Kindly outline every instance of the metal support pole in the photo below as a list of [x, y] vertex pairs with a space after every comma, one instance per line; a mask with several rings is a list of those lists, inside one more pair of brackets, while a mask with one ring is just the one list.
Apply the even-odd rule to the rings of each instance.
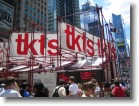
[[[103, 57], [104, 59], [103, 50], [103, 37], [101, 32], [101, 25], [100, 20], [100, 16], [99, 12], [101, 8], [100, 9], [97, 5], [96, 7], [96, 9], [98, 16], [98, 26], [100, 29], [99, 31], [100, 33], [99, 32], [101, 45], [101, 50], [102, 64], [102, 71], [105, 71], [104, 68], [105, 70], [104, 66], [104, 62]], [[108, 80], [108, 73], [107, 75], [107, 82]]]

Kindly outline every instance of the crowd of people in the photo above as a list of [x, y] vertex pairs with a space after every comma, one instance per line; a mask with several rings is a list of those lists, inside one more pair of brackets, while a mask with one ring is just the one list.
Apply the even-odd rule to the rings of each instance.
[[14, 77], [8, 77], [5, 82], [1, 84], [0, 95], [0, 97], [63, 97], [61, 98], [70, 97], [97, 97], [95, 98], [102, 97], [106, 97], [104, 98], [111, 97], [130, 97], [130, 80], [124, 80], [120, 78], [113, 79], [111, 83], [107, 82], [106, 82], [101, 85], [97, 81], [96, 79], [92, 79], [89, 81], [82, 83], [75, 83], [75, 79], [74, 76], [70, 76], [69, 78], [69, 82], [67, 83], [65, 83], [63, 79], [60, 79], [58, 84], [53, 91], [53, 93], [52, 94], [48, 94], [50, 93], [48, 88], [44, 86], [44, 85], [42, 82], [38, 81], [39, 82], [35, 82], [31, 90], [31, 86], [25, 82], [20, 85], [17, 84]]

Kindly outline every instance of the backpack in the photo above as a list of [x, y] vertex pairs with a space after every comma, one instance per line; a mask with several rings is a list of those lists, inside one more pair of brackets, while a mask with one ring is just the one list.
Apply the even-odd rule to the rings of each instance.
[[55, 88], [55, 90], [52, 96], [53, 97], [59, 97], [58, 90], [59, 90], [61, 86], [57, 87], [59, 88]]

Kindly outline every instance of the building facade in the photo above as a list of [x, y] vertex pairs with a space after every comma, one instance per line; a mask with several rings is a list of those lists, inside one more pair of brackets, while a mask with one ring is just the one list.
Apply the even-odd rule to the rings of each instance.
[[79, 0], [48, 0], [48, 31], [53, 33], [57, 32], [57, 17], [63, 17], [63, 20], [68, 23], [75, 26], [80, 27], [80, 15], [75, 15], [73, 14], [78, 14], [79, 12]]
[[117, 52], [118, 56], [119, 70], [122, 76], [124, 72], [125, 75], [125, 73], [129, 73], [129, 71], [127, 67], [125, 66], [127, 66], [126, 63], [126, 58], [129, 57], [129, 53], [128, 46], [126, 39], [126, 37], [123, 26], [123, 21], [121, 15], [118, 15], [112, 14], [112, 19], [114, 28], [116, 29], [114, 34], [115, 42], [116, 40]]
[[85, 2], [82, 6], [81, 13], [82, 11], [81, 18], [81, 24], [83, 29], [87, 31], [91, 34], [96, 35], [94, 36], [100, 37], [100, 32], [99, 23], [98, 19], [99, 21], [98, 16], [98, 14], [96, 10], [97, 7], [92, 5], [90, 1], [88, 0], [86, 1], [88, 2]]
[[115, 36], [114, 35], [115, 39], [115, 42], [116, 40], [119, 52], [125, 52], [128, 57], [129, 55], [129, 51], [127, 42], [126, 38], [126, 34], [125, 31], [123, 27], [123, 21], [121, 15], [118, 15], [112, 14], [113, 24], [116, 30], [116, 33], [114, 34]]
[[[38, 32], [43, 30], [42, 29], [47, 27], [47, 0], [15, 0], [15, 15], [14, 26], [15, 28], [19, 28], [21, 32], [22, 31], [34, 31]], [[37, 26], [33, 27], [33, 24]]]
[[14, 0], [1, 0], [3, 1], [13, 6], [14, 6]]

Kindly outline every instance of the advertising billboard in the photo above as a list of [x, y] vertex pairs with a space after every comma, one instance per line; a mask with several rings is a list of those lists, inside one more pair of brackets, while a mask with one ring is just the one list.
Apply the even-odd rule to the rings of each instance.
[[119, 52], [124, 52], [125, 50], [125, 45], [124, 41], [122, 42], [117, 42], [117, 44]]
[[60, 79], [63, 79], [67, 84], [69, 80], [70, 75], [71, 76], [74, 76], [75, 80], [75, 82], [82, 83], [88, 81], [92, 80], [90, 79], [95, 79], [99, 82], [101, 82], [105, 81], [105, 79], [104, 74], [105, 76], [104, 71], [100, 70], [87, 70], [85, 71], [78, 71], [64, 72], [58, 72], [57, 75], [57, 85]]
[[14, 7], [8, 4], [3, 1], [0, 1], [0, 29], [11, 30], [13, 25], [14, 9]]

